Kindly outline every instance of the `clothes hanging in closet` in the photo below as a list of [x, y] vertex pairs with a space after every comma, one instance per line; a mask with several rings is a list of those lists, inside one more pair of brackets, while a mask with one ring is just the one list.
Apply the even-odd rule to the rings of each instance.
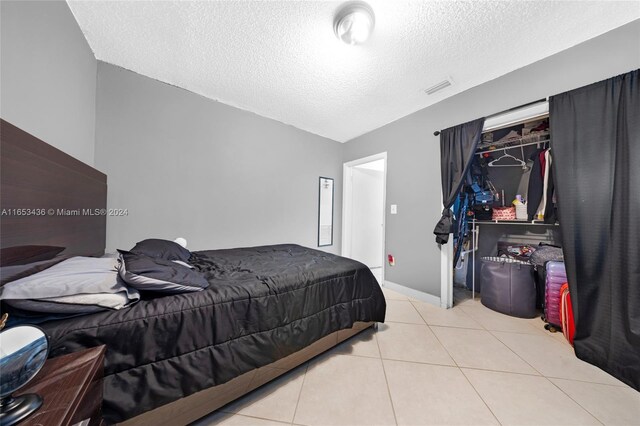
[[523, 171], [518, 188], [516, 194], [524, 195], [525, 199], [528, 192], [528, 188], [530, 177], [532, 170], [534, 161], [530, 157], [526, 162], [526, 167]]
[[550, 149], [538, 149], [529, 159], [533, 162], [529, 176], [527, 195], [527, 208], [528, 220], [540, 220], [544, 219], [545, 223], [555, 223], [557, 218], [556, 209], [555, 188], [553, 174], [553, 157]]
[[527, 198], [527, 212], [529, 221], [534, 220], [542, 199], [543, 187], [543, 171], [540, 159], [540, 154], [545, 151], [542, 149], [538, 149], [531, 155], [530, 159], [533, 163], [529, 179], [526, 200]]
[[[548, 199], [547, 198], [547, 192], [549, 184], [549, 177], [551, 166], [552, 160], [549, 154], [549, 149], [543, 151], [540, 155], [541, 160], [543, 167], [543, 182], [542, 199], [537, 210], [536, 219], [541, 220], [544, 218], [544, 212], [545, 212]], [[551, 200], [548, 201], [551, 202]]]
[[[545, 192], [546, 196], [546, 201], [545, 208], [543, 212], [544, 218], [544, 223], [549, 224], [554, 224], [557, 220], [557, 209], [556, 207], [557, 203], [555, 189], [555, 179], [553, 171], [553, 167], [549, 167], [548, 181], [547, 183]], [[550, 155], [550, 161], [553, 161]]]

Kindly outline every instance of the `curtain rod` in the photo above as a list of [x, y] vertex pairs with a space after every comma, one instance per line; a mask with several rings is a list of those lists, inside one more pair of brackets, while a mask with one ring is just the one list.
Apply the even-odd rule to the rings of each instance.
[[[495, 113], [486, 117], [485, 116], [485, 120], [491, 118], [517, 110], [523, 108], [542, 102], [544, 102], [548, 101], [548, 98], [544, 98], [534, 101], [515, 107], [507, 109], [497, 113]], [[442, 131], [435, 131], [433, 136], [439, 136], [441, 132]]]

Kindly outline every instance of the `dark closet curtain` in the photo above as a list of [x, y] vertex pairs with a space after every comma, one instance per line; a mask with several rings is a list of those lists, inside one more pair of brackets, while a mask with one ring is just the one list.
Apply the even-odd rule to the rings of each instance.
[[640, 69], [629, 73], [555, 96], [550, 98], [550, 125], [560, 222], [562, 226], [564, 254], [576, 324], [575, 351], [578, 357], [603, 369], [640, 391], [640, 77]]
[[444, 209], [440, 220], [435, 227], [434, 232], [437, 244], [446, 244], [453, 227], [453, 219], [450, 207], [454, 204], [469, 169], [478, 144], [481, 138], [484, 121], [484, 117], [476, 120], [440, 131], [441, 170], [442, 190]]

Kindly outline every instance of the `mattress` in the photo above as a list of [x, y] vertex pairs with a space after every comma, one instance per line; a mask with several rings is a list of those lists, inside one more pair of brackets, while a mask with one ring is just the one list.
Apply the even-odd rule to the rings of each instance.
[[207, 278], [210, 285], [204, 291], [144, 299], [130, 308], [40, 324], [50, 337], [51, 357], [106, 344], [103, 412], [107, 422], [119, 422], [204, 389], [224, 383], [244, 373], [269, 364], [297, 351], [319, 339], [338, 330], [349, 328], [357, 321], [384, 321], [386, 305], [380, 287], [368, 268], [357, 261], [296, 245], [281, 245], [194, 252], [189, 262]]

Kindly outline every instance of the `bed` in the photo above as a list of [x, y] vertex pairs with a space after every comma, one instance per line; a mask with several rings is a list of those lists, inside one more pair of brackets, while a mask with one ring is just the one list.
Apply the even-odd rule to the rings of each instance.
[[[103, 412], [106, 423], [145, 424], [187, 424], [256, 388], [377, 322], [384, 322], [386, 304], [379, 285], [367, 267], [353, 260], [292, 244], [193, 252], [189, 262], [209, 281], [209, 287], [203, 291], [143, 299], [132, 307], [42, 323], [42, 327], [50, 337], [52, 357], [99, 345], [106, 345]], [[66, 195], [47, 201], [68, 208], [106, 208], [106, 176], [83, 164], [3, 121], [2, 126], [2, 206], [37, 207], [23, 195], [31, 191]], [[74, 216], [65, 217], [64, 225], [70, 228], [51, 236], [51, 221], [61, 219], [55, 216], [37, 216], [30, 226], [31, 216], [20, 218], [21, 232], [5, 230], [5, 220], [2, 224], [2, 247], [43, 243], [64, 245], [66, 255], [100, 255], [104, 250], [104, 217], [75, 217], [83, 232], [72, 231]], [[27, 187], [21, 190], [21, 175], [33, 161], [40, 161], [39, 168], [52, 169], [41, 178], [29, 174]], [[49, 188], [58, 181], [66, 183], [64, 188]], [[5, 182], [15, 186], [5, 194]], [[79, 186], [78, 191], [70, 190], [69, 185]], [[68, 194], [79, 194], [77, 200]]]

